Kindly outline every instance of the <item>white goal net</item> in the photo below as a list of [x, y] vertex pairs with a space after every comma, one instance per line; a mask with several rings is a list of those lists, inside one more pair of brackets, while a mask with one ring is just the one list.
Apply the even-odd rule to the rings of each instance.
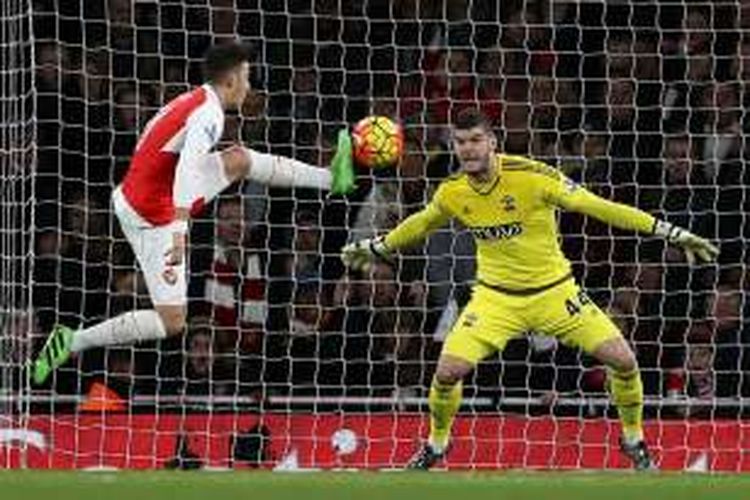
[[[447, 227], [393, 266], [381, 262], [368, 277], [344, 271], [337, 252], [346, 242], [384, 232], [425, 204], [440, 181], [456, 170], [448, 127], [458, 110], [479, 106], [497, 126], [501, 150], [545, 160], [605, 197], [636, 206], [713, 239], [722, 247], [719, 264], [692, 267], [657, 239], [641, 238], [568, 213], [560, 216], [563, 247], [582, 286], [615, 319], [638, 356], [646, 394], [646, 436], [662, 468], [747, 471], [750, 334], [746, 324], [746, 262], [748, 158], [746, 105], [750, 66], [750, 10], [739, 0], [710, 2], [425, 0], [168, 0], [4, 0], [0, 43], [2, 120], [0, 310], [0, 385], [9, 439], [0, 439], [0, 466], [159, 468], [163, 467], [400, 468], [427, 433], [427, 392], [444, 336], [466, 301], [475, 275], [471, 236], [459, 226]], [[307, 190], [268, 190], [247, 183], [224, 194], [195, 221], [190, 238], [189, 327], [182, 339], [83, 352], [54, 372], [45, 386], [32, 386], [25, 377], [25, 360], [40, 348], [53, 325], [87, 326], [135, 308], [150, 308], [143, 278], [110, 208], [109, 195], [123, 177], [139, 131], [163, 103], [200, 82], [201, 56], [211, 44], [235, 39], [253, 46], [252, 93], [238, 114], [228, 116], [223, 144], [237, 143], [323, 165], [330, 160], [337, 130], [373, 113], [397, 118], [406, 130], [406, 152], [398, 168], [361, 171], [357, 192], [342, 199]], [[594, 360], [549, 338], [529, 334], [509, 343], [502, 355], [483, 361], [466, 382], [449, 468], [613, 468], [627, 465], [617, 451], [618, 425], [604, 387], [604, 371]]]
[[34, 117], [32, 54], [30, 32], [29, 1], [13, 0], [2, 4], [2, 28], [0, 32], [0, 51], [3, 63], [0, 85], [0, 187], [0, 245], [2, 252], [0, 263], [0, 398], [0, 414], [21, 418], [26, 413], [25, 400], [14, 397], [27, 391], [22, 369], [25, 358], [30, 355], [29, 320], [33, 316], [30, 297], [31, 237], [33, 211], [33, 185], [35, 124]]

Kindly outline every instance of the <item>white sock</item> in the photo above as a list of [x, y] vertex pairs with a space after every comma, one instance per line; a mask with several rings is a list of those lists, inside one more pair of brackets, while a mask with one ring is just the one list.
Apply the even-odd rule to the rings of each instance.
[[262, 153], [249, 149], [244, 149], [250, 161], [250, 166], [247, 178], [265, 185], [276, 187], [306, 187], [327, 190], [331, 189], [331, 174], [328, 169], [312, 166], [296, 160], [280, 156]]
[[71, 349], [75, 353], [89, 348], [119, 344], [131, 344], [139, 341], [166, 338], [166, 331], [159, 315], [155, 310], [138, 310], [125, 313], [97, 324], [91, 327], [76, 332], [73, 338]]

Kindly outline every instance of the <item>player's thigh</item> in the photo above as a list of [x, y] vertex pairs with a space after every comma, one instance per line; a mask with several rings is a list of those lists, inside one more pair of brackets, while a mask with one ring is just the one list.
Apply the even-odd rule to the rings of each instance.
[[504, 300], [506, 296], [477, 285], [473, 291], [471, 299], [462, 312], [447, 337], [441, 354], [448, 354], [465, 360], [475, 365], [480, 361], [496, 351], [502, 351], [509, 340], [521, 334], [525, 329], [511, 300]]
[[572, 279], [562, 284], [540, 294], [535, 299], [528, 309], [527, 314], [535, 332], [554, 336], [564, 344], [573, 347], [580, 348], [585, 352], [591, 354], [606, 341], [615, 338], [621, 338], [621, 334], [618, 328], [606, 313], [601, 310]]
[[186, 271], [185, 259], [180, 265], [167, 265], [167, 254], [173, 244], [173, 233], [176, 229], [173, 224], [156, 227], [141, 227], [129, 224], [121, 219], [123, 232], [131, 246], [141, 269], [153, 304], [158, 305], [181, 305], [186, 303], [187, 294]]

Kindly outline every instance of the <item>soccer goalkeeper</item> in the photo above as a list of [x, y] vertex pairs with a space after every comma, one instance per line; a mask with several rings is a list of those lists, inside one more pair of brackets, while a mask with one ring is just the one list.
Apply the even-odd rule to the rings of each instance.
[[555, 212], [560, 208], [585, 214], [620, 228], [660, 236], [683, 249], [689, 262], [714, 260], [719, 250], [707, 240], [637, 209], [600, 198], [546, 164], [523, 157], [496, 153], [497, 141], [486, 118], [477, 110], [467, 109], [458, 116], [453, 128], [453, 145], [462, 171], [442, 182], [431, 201], [424, 209], [408, 218], [385, 236], [355, 242], [342, 248], [342, 259], [348, 267], [367, 271], [373, 258], [389, 259], [396, 251], [416, 244], [454, 216], [473, 233], [477, 247], [477, 278], [471, 298], [445, 341], [429, 391], [430, 429], [429, 439], [408, 464], [409, 469], [430, 469], [448, 450], [450, 429], [462, 397], [462, 381], [484, 357], [504, 348], [509, 340], [527, 331], [554, 336], [567, 345], [579, 347], [607, 366], [610, 395], [617, 408], [622, 429], [621, 448], [637, 469], [649, 469], [654, 467], [644, 440], [642, 421], [643, 387], [637, 362], [633, 352], [613, 322], [578, 286], [572, 276], [570, 263], [561, 251]]

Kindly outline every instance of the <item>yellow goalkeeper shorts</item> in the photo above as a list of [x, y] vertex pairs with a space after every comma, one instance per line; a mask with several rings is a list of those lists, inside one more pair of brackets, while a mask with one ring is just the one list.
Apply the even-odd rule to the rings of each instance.
[[445, 341], [442, 352], [465, 360], [475, 364], [496, 351], [502, 351], [509, 340], [528, 332], [553, 336], [566, 345], [579, 348], [588, 353], [593, 353], [604, 341], [622, 336], [619, 329], [612, 321], [580, 288], [571, 277], [557, 284], [541, 291], [530, 294], [505, 293], [478, 283], [472, 291], [472, 298], [459, 317]]

